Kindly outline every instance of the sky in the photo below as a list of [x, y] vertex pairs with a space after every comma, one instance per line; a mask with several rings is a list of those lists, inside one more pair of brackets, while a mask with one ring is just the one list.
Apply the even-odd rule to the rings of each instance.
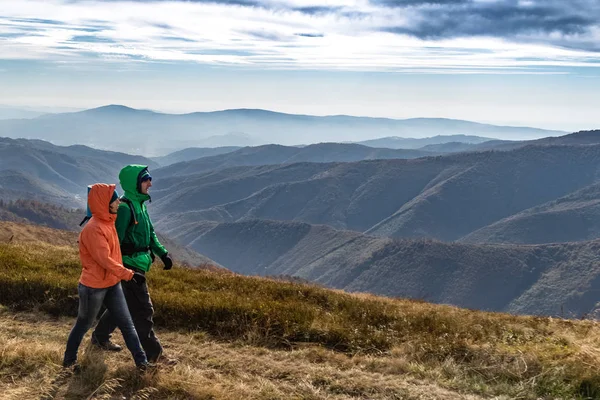
[[259, 108], [285, 112], [318, 115], [349, 115], [399, 118], [444, 117], [507, 125], [531, 126], [571, 131], [600, 128], [600, 0], [323, 0], [258, 0], [160, 1], [0, 0], [0, 104], [19, 107], [65, 107], [88, 108], [112, 104], [176, 113], [241, 108]]

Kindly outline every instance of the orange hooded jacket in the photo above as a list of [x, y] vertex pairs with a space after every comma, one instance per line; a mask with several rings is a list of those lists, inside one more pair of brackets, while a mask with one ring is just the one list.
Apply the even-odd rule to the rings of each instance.
[[82, 230], [79, 236], [79, 248], [81, 263], [83, 267], [79, 282], [84, 285], [93, 288], [107, 288], [113, 286], [123, 280], [131, 280], [133, 272], [123, 266], [119, 241], [115, 226], [116, 215], [109, 213], [109, 203], [115, 190], [116, 184], [93, 184], [88, 194], [88, 204], [92, 217]]

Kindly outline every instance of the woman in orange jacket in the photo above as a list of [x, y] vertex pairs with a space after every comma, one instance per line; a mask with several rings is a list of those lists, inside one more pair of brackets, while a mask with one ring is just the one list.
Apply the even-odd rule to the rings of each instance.
[[79, 307], [77, 320], [68, 338], [63, 363], [63, 367], [73, 367], [77, 365], [77, 357], [78, 349], [85, 335], [90, 328], [103, 303], [110, 312], [122, 333], [126, 344], [132, 355], [138, 368], [145, 370], [148, 366], [148, 362], [134, 326], [121, 286], [121, 280], [127, 281], [131, 280], [142, 285], [145, 281], [145, 275], [135, 273], [122, 265], [122, 257], [115, 225], [116, 214], [120, 201], [114, 185], [102, 184], [91, 185], [88, 195], [88, 206], [93, 216], [80, 233], [79, 240], [79, 248], [82, 270], [78, 286], [79, 300]]

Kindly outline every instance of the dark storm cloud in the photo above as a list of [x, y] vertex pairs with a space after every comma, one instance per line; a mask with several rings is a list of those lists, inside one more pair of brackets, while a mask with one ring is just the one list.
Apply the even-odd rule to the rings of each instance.
[[417, 0], [372, 0], [372, 4], [390, 8], [403, 15], [411, 15], [410, 22], [394, 25], [384, 26], [380, 30], [409, 35], [424, 39], [437, 39], [463, 37], [488, 36], [521, 40], [533, 39], [572, 48], [595, 50], [598, 46], [592, 41], [583, 39], [591, 34], [593, 28], [599, 26], [600, 12], [600, 1], [596, 0], [538, 0], [522, 1], [510, 0], [488, 1], [460, 0], [435, 1]]

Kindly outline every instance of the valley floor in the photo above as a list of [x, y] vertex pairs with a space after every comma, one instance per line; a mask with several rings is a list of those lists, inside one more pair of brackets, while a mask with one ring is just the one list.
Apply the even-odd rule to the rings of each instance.
[[[61, 373], [60, 362], [68, 334], [73, 322], [70, 318], [54, 318], [40, 313], [15, 313], [2, 308], [0, 312], [0, 398], [8, 400], [43, 399], [252, 399], [260, 400], [291, 399], [326, 399], [330, 400], [355, 399], [483, 399], [477, 395], [463, 394], [435, 384], [436, 377], [425, 378], [417, 365], [412, 365], [395, 354], [381, 356], [363, 355], [348, 356], [312, 345], [293, 350], [273, 350], [236, 343], [220, 342], [198, 333], [158, 332], [170, 356], [178, 358], [180, 362], [176, 366], [160, 367], [156, 372], [140, 375], [136, 372], [129, 354], [126, 350], [120, 353], [104, 353], [88, 347], [89, 332], [80, 350], [80, 361], [84, 367], [80, 374], [72, 375]], [[114, 342], [124, 344], [118, 331]]]

